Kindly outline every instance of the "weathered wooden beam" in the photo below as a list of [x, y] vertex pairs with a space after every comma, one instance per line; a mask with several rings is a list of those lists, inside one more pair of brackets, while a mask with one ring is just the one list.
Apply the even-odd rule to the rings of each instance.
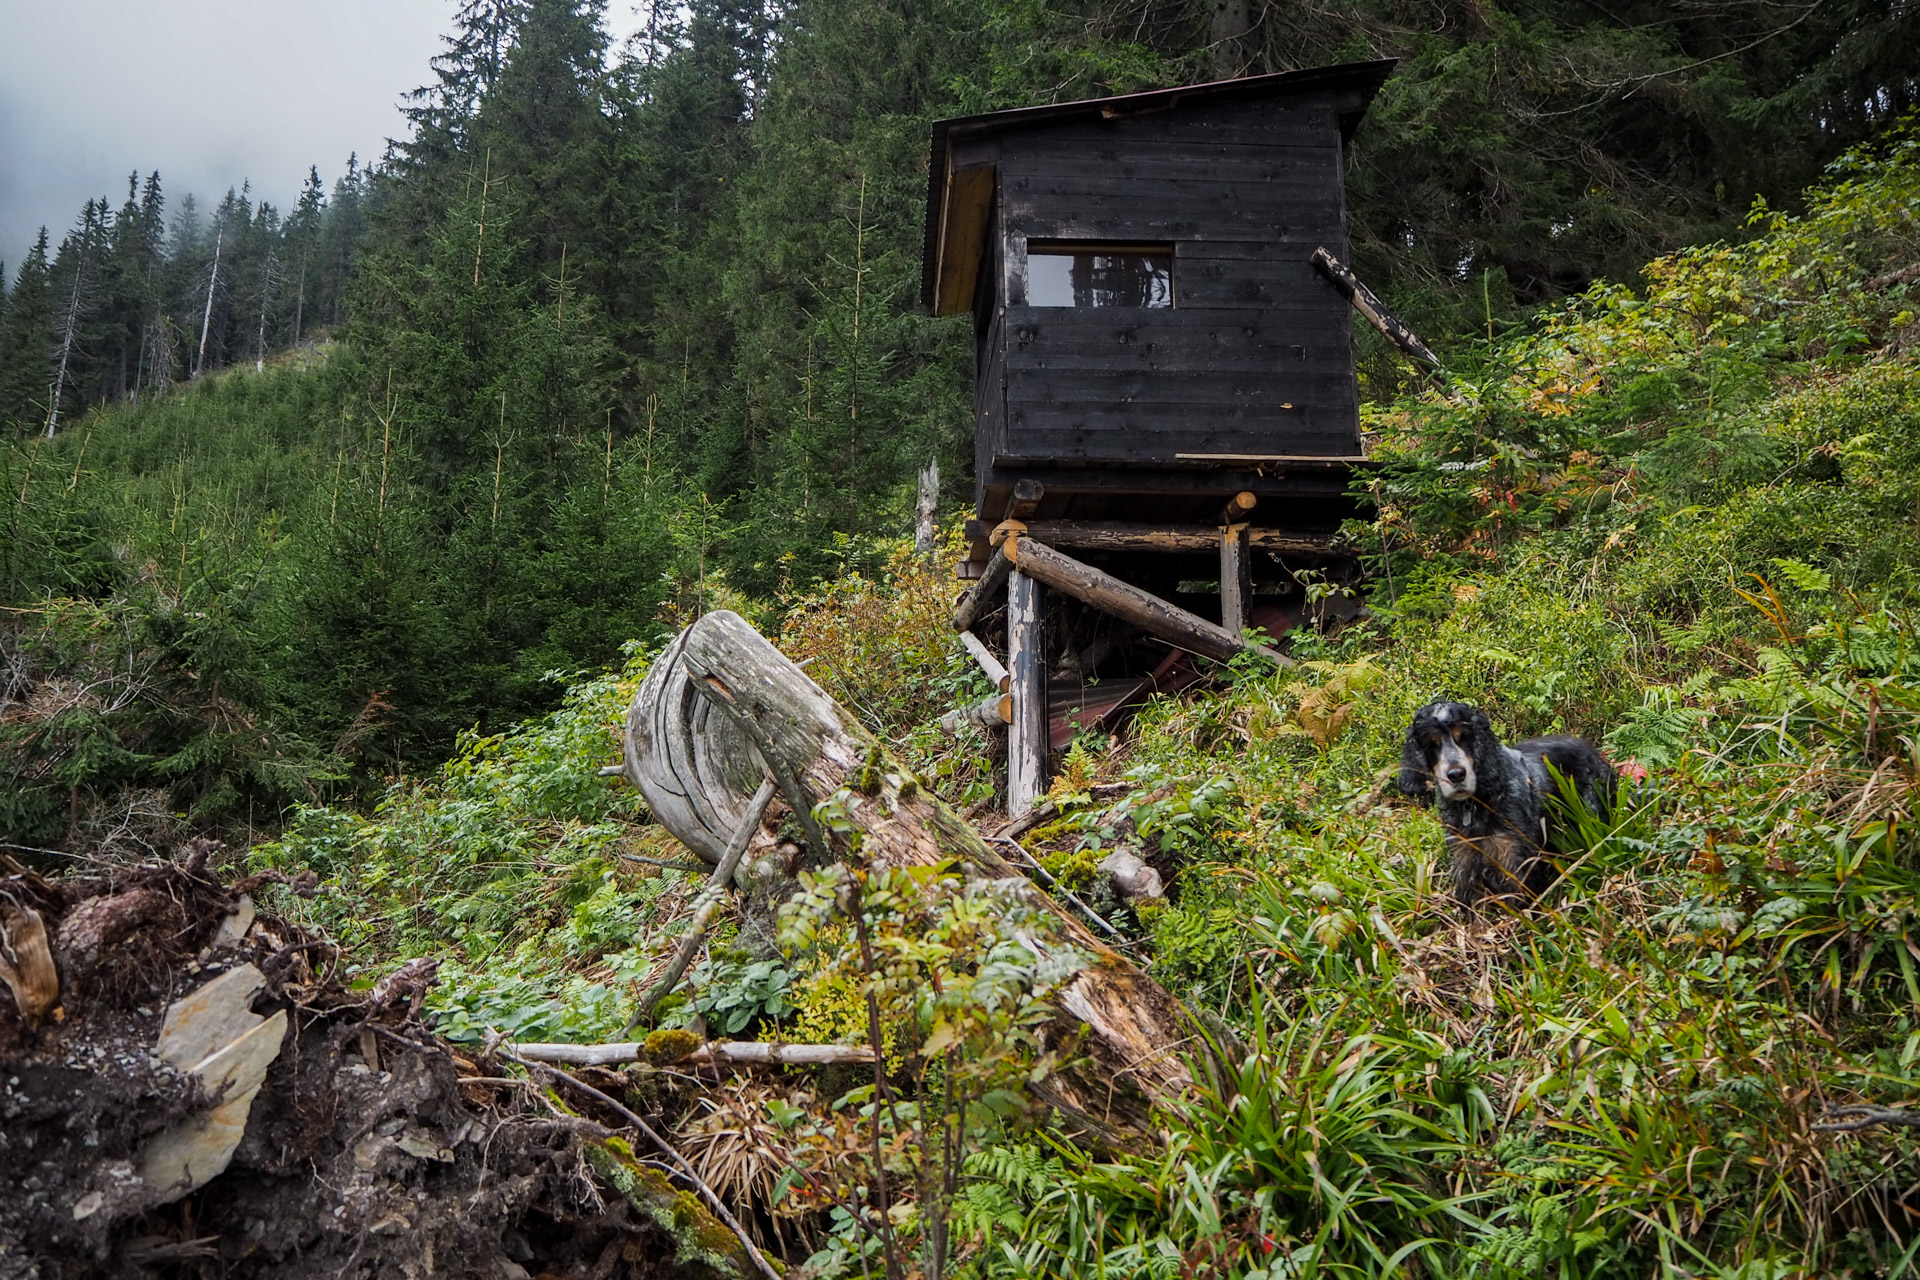
[[[1008, 782], [1007, 811], [1012, 818], [1023, 815], [1045, 793], [1048, 738], [1043, 610], [1045, 593], [1036, 577], [1015, 571], [1008, 582], [1008, 662], [1010, 674], [1011, 718], [1008, 742]], [[1014, 549], [1019, 539], [1009, 539], [1003, 550], [1017, 563]]]
[[[1004, 523], [993, 530], [992, 536], [1004, 542], [1002, 531], [1022, 533], [1060, 550], [1185, 553], [1212, 553], [1218, 549], [1220, 534], [1217, 526], [1162, 526], [1140, 523], [1062, 520], [1022, 522], [1016, 529]], [[1250, 549], [1284, 555], [1317, 556], [1331, 554], [1336, 535], [1304, 533], [1248, 526], [1247, 531]]]
[[1003, 519], [1025, 519], [1035, 512], [1044, 496], [1045, 489], [1041, 482], [1030, 479], [1021, 479], [1015, 483]]
[[747, 814], [732, 837], [712, 875], [696, 901], [692, 919], [662, 975], [636, 1005], [625, 1029], [630, 1033], [679, 983], [704, 939], [725, 898], [727, 886], [733, 878], [778, 786], [770, 776], [761, 786], [749, 803]]
[[1012, 699], [1010, 694], [996, 693], [972, 705], [952, 711], [939, 718], [937, 725], [947, 734], [958, 734], [961, 729], [970, 725], [985, 731], [1006, 727], [1012, 721]]
[[1220, 576], [1222, 627], [1235, 636], [1241, 635], [1249, 625], [1252, 599], [1251, 560], [1248, 526], [1243, 523], [1227, 524], [1219, 530]]
[[1219, 518], [1219, 523], [1223, 525], [1246, 523], [1251, 513], [1258, 504], [1258, 496], [1250, 491], [1241, 491], [1226, 503]]
[[1442, 372], [1441, 360], [1415, 334], [1389, 312], [1380, 299], [1343, 264], [1324, 247], [1317, 247], [1310, 260], [1350, 302], [1358, 312], [1401, 352], [1434, 372]]
[[[1265, 645], [1245, 645], [1241, 636], [1066, 555], [1031, 536], [1010, 538], [1002, 548], [1017, 567], [1014, 582], [1027, 575], [1190, 652], [1224, 661], [1244, 651], [1256, 652], [1284, 666], [1294, 665], [1292, 660]], [[1016, 716], [1019, 710], [1018, 674], [1015, 670]]]
[[935, 315], [947, 316], [971, 310], [992, 201], [995, 171], [993, 165], [975, 165], [948, 169], [943, 203], [934, 293]]
[[1004, 692], [1008, 686], [1009, 673], [1007, 669], [976, 634], [969, 630], [963, 630], [960, 634], [960, 641], [998, 691]]
[[1007, 580], [1012, 568], [1011, 563], [1002, 551], [996, 550], [980, 577], [955, 606], [952, 621], [957, 632], [969, 632], [977, 620], [990, 609], [992, 603]]

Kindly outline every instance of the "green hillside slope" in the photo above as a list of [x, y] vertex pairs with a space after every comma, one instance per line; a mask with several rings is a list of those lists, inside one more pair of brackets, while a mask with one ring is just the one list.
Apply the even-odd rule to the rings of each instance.
[[[799, 1040], [865, 1041], [871, 990], [895, 1051], [901, 1107], [876, 1109], [857, 1079], [742, 1081], [656, 1100], [781, 1232], [767, 1241], [822, 1276], [879, 1271], [885, 1244], [849, 1215], [871, 1177], [867, 1126], [888, 1142], [902, 1256], [923, 1266], [944, 1223], [965, 1273], [986, 1276], [1354, 1275], [1757, 1276], [1904, 1274], [1920, 1245], [1908, 1213], [1920, 1157], [1907, 1128], [1818, 1129], [1843, 1103], [1898, 1107], [1920, 1093], [1920, 856], [1912, 817], [1920, 771], [1920, 378], [1913, 299], [1920, 273], [1920, 135], [1906, 127], [1843, 160], [1798, 217], [1758, 211], [1754, 239], [1656, 260], [1642, 290], [1604, 283], [1482, 350], [1459, 380], [1375, 411], [1378, 521], [1353, 530], [1369, 566], [1368, 618], [1335, 634], [1294, 636], [1300, 670], [1233, 669], [1213, 691], [1154, 704], [1121, 739], [1083, 735], [1059, 765], [1054, 818], [1029, 840], [1054, 875], [1123, 927], [1157, 976], [1245, 1041], [1150, 1152], [1085, 1150], [1020, 1103], [1020, 1016], [1043, 986], [981, 987], [1011, 1013], [958, 1034], [911, 990], [991, 970], [993, 932], [903, 951], [910, 981], [863, 968], [842, 924], [790, 935], [781, 951], [723, 931], [659, 1023]], [[396, 785], [373, 815], [310, 807], [257, 861], [322, 873], [324, 894], [282, 904], [347, 939], [364, 963], [429, 953], [449, 960], [433, 1005], [450, 1035], [614, 1038], [693, 890], [640, 803], [595, 777], [646, 656], [623, 674], [575, 686], [562, 710], [494, 737], [474, 737], [432, 778]], [[1559, 852], [1560, 881], [1532, 914], [1464, 920], [1446, 899], [1443, 832], [1391, 784], [1412, 709], [1443, 694], [1484, 706], [1507, 738], [1556, 730], [1589, 735], [1637, 780], [1611, 822], [1582, 818]], [[986, 743], [941, 739], [926, 722], [978, 682], [947, 628], [940, 573], [903, 550], [875, 576], [852, 576], [763, 614], [788, 651], [961, 804], [984, 794]], [[1101, 886], [1093, 863], [1114, 846], [1139, 850], [1170, 880], [1167, 903], [1130, 908]], [[950, 1188], [932, 1154], [949, 1131], [969, 1150]]]

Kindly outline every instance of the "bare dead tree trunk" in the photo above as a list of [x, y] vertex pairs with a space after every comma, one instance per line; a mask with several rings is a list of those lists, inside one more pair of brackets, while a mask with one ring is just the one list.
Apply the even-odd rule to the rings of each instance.
[[936, 531], [935, 519], [939, 488], [939, 472], [937, 460], [929, 462], [920, 474], [916, 510], [915, 549], [922, 555], [930, 554], [934, 550]]
[[224, 226], [217, 230], [216, 251], [209, 277], [209, 283], [203, 315], [203, 323], [194, 368], [190, 380], [197, 381], [203, 370], [205, 353], [210, 325], [211, 309], [214, 297], [224, 233]]
[[[1035, 886], [946, 804], [928, 793], [843, 709], [737, 614], [714, 610], [685, 630], [655, 663], [627, 713], [621, 774], [643, 792], [657, 819], [708, 864], [717, 864], [752, 807], [757, 789], [771, 775], [784, 805], [821, 856], [846, 858], [846, 844], [831, 846], [811, 814], [816, 802], [838, 795], [861, 834], [858, 855], [868, 867], [893, 869], [956, 863], [976, 879], [1011, 885], [1046, 913], [1052, 927], [1040, 945], [1069, 946], [1089, 960], [1059, 989], [1049, 1045], [1080, 1044], [1071, 1064], [1035, 1087], [1036, 1094], [1112, 1141], [1148, 1134], [1152, 1109], [1183, 1097], [1193, 1084], [1180, 1052], [1196, 1045], [1200, 1026], [1182, 1004]], [[743, 862], [758, 884], [787, 874], [773, 833], [781, 824], [772, 814], [757, 826]]]
[[311, 232], [309, 232], [306, 244], [303, 248], [296, 297], [296, 311], [294, 319], [293, 346], [298, 347], [302, 334], [304, 303], [304, 287], [309, 267], [311, 252]]
[[62, 319], [56, 377], [53, 385], [44, 437], [51, 439], [55, 433], [71, 355], [76, 341], [78, 321], [86, 290], [93, 230], [90, 203], [86, 229], [83, 234], [72, 283]]
[[264, 365], [265, 327], [275, 268], [275, 257], [270, 249], [262, 269], [260, 306], [259, 310], [256, 343], [256, 373], [263, 372]]

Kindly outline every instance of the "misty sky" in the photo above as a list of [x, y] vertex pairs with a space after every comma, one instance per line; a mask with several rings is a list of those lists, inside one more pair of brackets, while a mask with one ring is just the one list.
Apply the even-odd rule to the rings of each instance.
[[[89, 198], [105, 195], [116, 210], [125, 198], [128, 172], [159, 169], [170, 209], [190, 190], [207, 209], [228, 189], [250, 178], [254, 196], [288, 210], [310, 165], [317, 165], [329, 190], [351, 154], [377, 161], [387, 137], [401, 133], [400, 97], [431, 78], [428, 60], [437, 52], [456, 5], [444, 0], [0, 0], [0, 253], [9, 282], [42, 223], [56, 246]], [[635, 25], [628, 0], [610, 0], [608, 17], [617, 39]]]

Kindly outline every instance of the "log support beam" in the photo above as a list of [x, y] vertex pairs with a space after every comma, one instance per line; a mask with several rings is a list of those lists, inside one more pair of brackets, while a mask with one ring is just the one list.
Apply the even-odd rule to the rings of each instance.
[[1342, 263], [1324, 247], [1317, 247], [1310, 260], [1350, 302], [1352, 306], [1396, 348], [1430, 372], [1438, 375], [1444, 373], [1441, 361], [1415, 334], [1389, 312], [1381, 300]]
[[996, 549], [982, 574], [955, 606], [953, 620], [956, 631], [964, 633], [970, 631], [978, 619], [990, 610], [993, 602], [1008, 579], [1012, 565], [1002, 550]]
[[958, 734], [964, 727], [971, 726], [987, 731], [1006, 727], [1012, 720], [1012, 695], [996, 693], [972, 705], [947, 713], [936, 723], [947, 734]]
[[[1031, 537], [1010, 537], [1002, 548], [1016, 565], [1015, 582], [1028, 576], [1179, 647], [1202, 656], [1225, 661], [1244, 651], [1256, 652], [1281, 665], [1292, 666], [1292, 660], [1265, 645], [1246, 645], [1241, 636], [1071, 557]], [[1018, 721], [1020, 696], [1019, 669], [1014, 669], [1015, 714]]]
[[1003, 692], [1008, 688], [1009, 671], [978, 637], [971, 630], [964, 630], [960, 632], [961, 642], [996, 689]]
[[[979, 535], [998, 547], [1010, 533], [1020, 533], [1064, 551], [1147, 552], [1179, 554], [1210, 554], [1217, 550], [1219, 539], [1218, 526], [1161, 526], [1141, 523], [1067, 520], [1039, 520], [1027, 522], [1005, 522]], [[1335, 554], [1335, 535], [1297, 532], [1247, 525], [1249, 548], [1260, 552], [1297, 557], [1327, 557]], [[1245, 523], [1223, 519], [1220, 524]], [[970, 537], [977, 526], [969, 525]]]
[[1003, 518], [1022, 520], [1031, 516], [1037, 509], [1045, 494], [1044, 486], [1038, 481], [1030, 479], [1021, 479], [1015, 483]]
[[[1016, 570], [1009, 579], [1007, 609], [1009, 685], [1012, 712], [1008, 743], [1008, 815], [1015, 818], [1024, 815], [1045, 792], [1048, 739], [1042, 584], [1037, 578]], [[1010, 539], [1004, 551], [1010, 552], [1018, 539]]]

